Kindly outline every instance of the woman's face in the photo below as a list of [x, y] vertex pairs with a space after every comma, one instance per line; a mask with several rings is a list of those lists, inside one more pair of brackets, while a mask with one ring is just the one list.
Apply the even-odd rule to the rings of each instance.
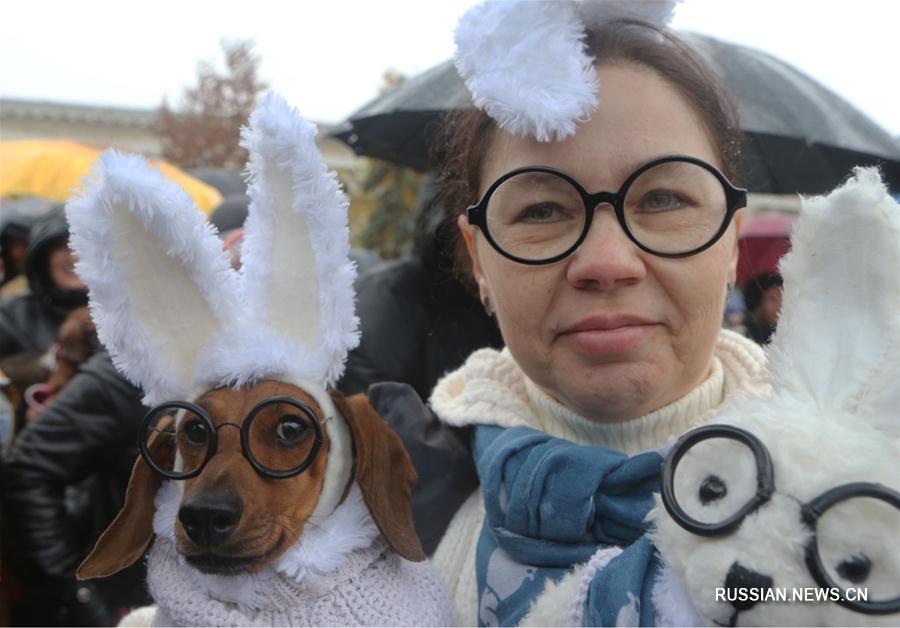
[[[563, 261], [539, 266], [521, 265], [502, 256], [462, 216], [459, 223], [473, 263], [473, 271], [483, 296], [489, 296], [507, 346], [528, 377], [554, 398], [581, 415], [596, 421], [620, 421], [636, 418], [679, 399], [707, 377], [723, 311], [727, 282], [734, 280], [737, 257], [736, 233], [733, 223], [716, 245], [692, 257], [668, 260], [642, 251], [627, 238], [609, 205], [600, 205], [584, 243]], [[479, 191], [482, 195], [494, 180], [516, 167], [546, 165], [573, 175], [590, 192], [618, 190], [630, 173], [657, 157], [674, 154], [691, 155], [721, 168], [717, 153], [698, 115], [675, 88], [650, 69], [635, 65], [618, 64], [598, 67], [600, 85], [599, 104], [590, 121], [580, 125], [576, 134], [563, 142], [543, 143], [498, 132], [493, 139], [483, 167]]]

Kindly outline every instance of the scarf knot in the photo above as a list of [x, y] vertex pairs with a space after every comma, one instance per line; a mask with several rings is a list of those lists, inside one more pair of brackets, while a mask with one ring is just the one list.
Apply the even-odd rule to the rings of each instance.
[[[658, 491], [662, 457], [659, 452], [651, 451], [632, 456], [601, 446], [579, 445], [524, 426], [508, 428], [480, 425], [475, 430], [473, 452], [482, 487], [486, 515], [477, 550], [476, 564], [479, 598], [479, 622], [483, 625], [514, 625], [520, 621], [549, 579], [557, 581], [577, 564], [587, 561], [602, 547], [633, 545], [648, 530], [644, 519], [654, 503], [653, 493]], [[642, 551], [639, 559], [642, 563], [640, 582], [631, 583], [638, 599], [651, 556]]]

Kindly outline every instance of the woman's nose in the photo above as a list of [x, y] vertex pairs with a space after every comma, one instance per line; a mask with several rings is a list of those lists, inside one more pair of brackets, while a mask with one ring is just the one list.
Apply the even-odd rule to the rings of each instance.
[[629, 239], [610, 206], [603, 204], [596, 208], [592, 223], [584, 241], [572, 255], [567, 270], [567, 279], [573, 285], [580, 288], [594, 288], [604, 290], [610, 290], [640, 282], [646, 274], [647, 270], [639, 248]]

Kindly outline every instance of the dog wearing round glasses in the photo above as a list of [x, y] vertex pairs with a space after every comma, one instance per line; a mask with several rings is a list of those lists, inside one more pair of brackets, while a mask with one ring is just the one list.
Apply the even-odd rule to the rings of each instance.
[[315, 144], [316, 130], [275, 94], [266, 97], [241, 135], [249, 154], [250, 203], [241, 273], [234, 271], [210, 226], [184, 193], [137, 157], [106, 152], [83, 193], [66, 206], [79, 273], [90, 289], [91, 310], [101, 338], [121, 371], [143, 389], [149, 410], [138, 436], [141, 455], [134, 467], [123, 508], [77, 571], [80, 579], [108, 576], [138, 560], [149, 548], [148, 584], [155, 601], [153, 625], [444, 625], [451, 621], [449, 600], [424, 555], [413, 527], [409, 497], [417, 475], [401, 442], [361, 394], [346, 399], [329, 388], [341, 374], [347, 353], [358, 341], [352, 284], [356, 272], [348, 257], [347, 203], [334, 174], [327, 171]]
[[665, 566], [653, 592], [657, 612], [667, 625], [897, 625], [900, 621], [900, 392], [900, 206], [890, 198], [876, 170], [857, 169], [854, 178], [829, 196], [805, 200], [792, 239], [792, 250], [781, 263], [785, 292], [780, 322], [767, 356], [773, 392], [767, 398], [745, 398], [725, 409], [715, 423], [686, 434], [672, 448], [664, 466], [662, 492], [650, 516], [656, 527], [653, 537]]

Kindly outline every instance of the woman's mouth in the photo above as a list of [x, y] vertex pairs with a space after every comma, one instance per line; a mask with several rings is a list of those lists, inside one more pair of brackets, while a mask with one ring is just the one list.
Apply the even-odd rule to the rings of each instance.
[[654, 331], [657, 323], [638, 317], [622, 315], [620, 316], [594, 317], [579, 322], [571, 326], [560, 334], [560, 338], [574, 346], [579, 352], [598, 355], [611, 355], [628, 353], [639, 347]]

